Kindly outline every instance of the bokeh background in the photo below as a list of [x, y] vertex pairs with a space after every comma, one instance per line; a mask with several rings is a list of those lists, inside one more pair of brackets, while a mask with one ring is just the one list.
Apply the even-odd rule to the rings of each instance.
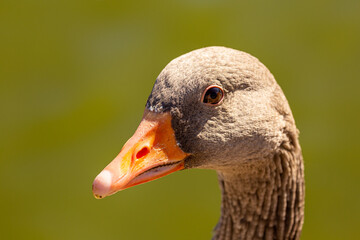
[[354, 239], [360, 235], [359, 118], [360, 102], [360, 1], [307, 0], [299, 1], [251, 1], [189, 0], [152, 1], [68, 0], [59, 1], [23, 0], [15, 1], [0, 0], [0, 210], [0, 239], [209, 239], [220, 214], [220, 195], [215, 172], [208, 170], [192, 170], [179, 172], [153, 182], [132, 188], [102, 200], [95, 200], [90, 190], [94, 178], [117, 154], [136, 128], [141, 118], [145, 103], [157, 75], [170, 60], [193, 49], [214, 45], [226, 46], [245, 51], [257, 56], [272, 72], [283, 89], [290, 103], [300, 131], [306, 170], [306, 216], [302, 239]]

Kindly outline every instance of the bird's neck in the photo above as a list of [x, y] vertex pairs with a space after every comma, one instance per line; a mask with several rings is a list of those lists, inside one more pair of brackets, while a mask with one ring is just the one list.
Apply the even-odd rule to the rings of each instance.
[[214, 235], [213, 239], [219, 240], [238, 239], [299, 239], [303, 223], [304, 209], [304, 185], [303, 164], [301, 152], [300, 148], [293, 149], [282, 146], [279, 150], [267, 159], [252, 160], [247, 164], [243, 164], [238, 168], [218, 171], [219, 180], [222, 191], [222, 208], [221, 217], [219, 222], [214, 230]]

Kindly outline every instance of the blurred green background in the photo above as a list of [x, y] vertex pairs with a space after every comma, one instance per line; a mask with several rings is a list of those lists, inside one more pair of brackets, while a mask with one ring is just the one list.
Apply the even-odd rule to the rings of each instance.
[[95, 200], [90, 192], [93, 178], [117, 155], [125, 141], [133, 134], [141, 118], [145, 103], [157, 75], [170, 60], [193, 49], [214, 45], [223, 45], [248, 52], [256, 56], [272, 71], [288, 98], [300, 130], [306, 169], [306, 215], [302, 239], [354, 239], [360, 235], [359, 123], [360, 97], [360, 1], [258, 1], [183, 0], [161, 1], [129, 1], [75, 0], [53, 1], [29, 0], [18, 1], [0, 0], [0, 178], [1, 198], [0, 239], [209, 239], [220, 214], [220, 195], [215, 172], [208, 170], [192, 170], [179, 172], [153, 182], [132, 188], [102, 200]]

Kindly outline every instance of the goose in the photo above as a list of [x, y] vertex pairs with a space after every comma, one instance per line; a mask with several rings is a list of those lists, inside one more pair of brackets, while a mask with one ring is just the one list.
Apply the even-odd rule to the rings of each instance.
[[124, 189], [159, 178], [179, 170], [196, 168], [216, 170], [222, 195], [220, 219], [213, 231], [213, 239], [219, 240], [242, 239], [299, 239], [304, 219], [304, 179], [303, 160], [298, 138], [299, 134], [291, 110], [283, 92], [272, 74], [258, 59], [247, 53], [226, 47], [207, 47], [192, 51], [173, 60], [165, 67], [157, 78], [146, 104], [142, 120], [134, 134], [125, 144], [116, 158], [105, 167], [95, 179], [92, 186], [94, 197], [103, 198]]

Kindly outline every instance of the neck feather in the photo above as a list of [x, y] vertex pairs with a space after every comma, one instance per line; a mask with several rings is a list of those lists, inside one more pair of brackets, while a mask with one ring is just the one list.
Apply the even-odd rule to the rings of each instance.
[[243, 164], [237, 168], [218, 171], [219, 181], [222, 192], [222, 202], [221, 217], [214, 231], [214, 235], [213, 239], [219, 240], [242, 239], [299, 239], [302, 227], [304, 214], [304, 183], [303, 164], [301, 151], [296, 139], [291, 143], [283, 143], [279, 149], [273, 154], [267, 158], [256, 160], [252, 160], [248, 163]]

